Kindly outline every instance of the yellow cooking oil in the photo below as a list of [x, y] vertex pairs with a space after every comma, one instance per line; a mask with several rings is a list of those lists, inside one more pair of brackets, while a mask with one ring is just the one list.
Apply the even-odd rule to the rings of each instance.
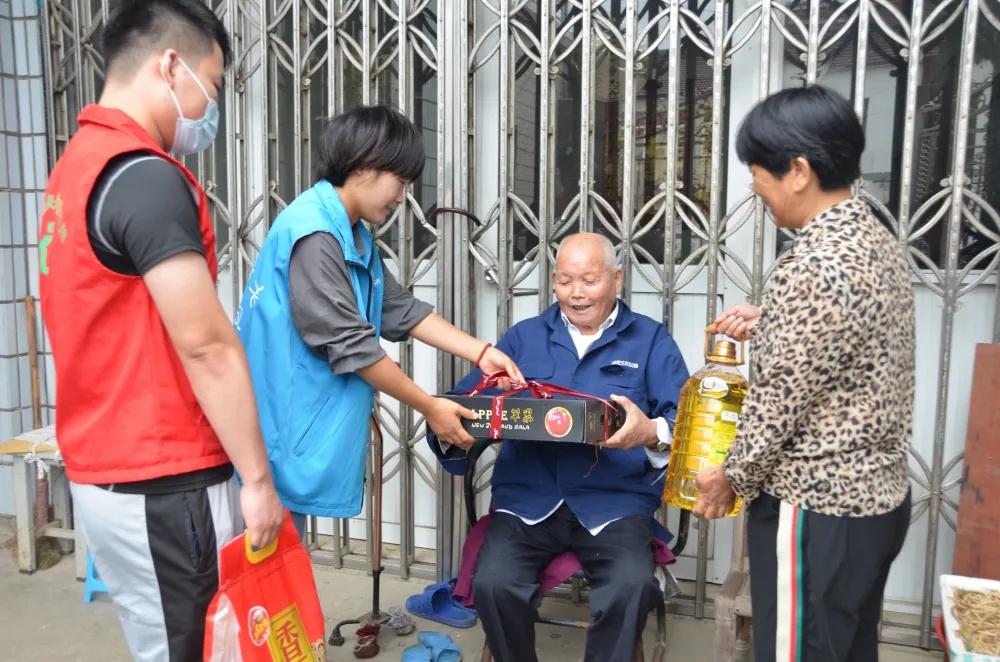
[[[705, 357], [708, 363], [688, 379], [681, 391], [663, 497], [664, 502], [677, 508], [693, 510], [698, 498], [697, 475], [704, 468], [722, 463], [735, 439], [737, 425], [749, 384], [736, 367], [744, 363], [742, 342], [738, 358], [735, 343], [725, 339], [716, 340], [708, 351], [713, 335], [708, 331], [705, 344]], [[726, 516], [735, 516], [741, 508], [742, 500], [737, 498], [733, 510]]]

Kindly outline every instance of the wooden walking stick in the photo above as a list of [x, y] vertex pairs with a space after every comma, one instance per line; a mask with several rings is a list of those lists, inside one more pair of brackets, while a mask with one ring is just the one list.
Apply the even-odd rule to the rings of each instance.
[[[30, 366], [30, 378], [33, 420], [33, 429], [42, 428], [40, 386], [40, 378], [38, 364], [38, 350], [36, 332], [35, 302], [33, 296], [29, 295], [24, 298], [26, 315], [28, 350]], [[37, 468], [36, 482], [35, 520], [37, 529], [46, 526], [49, 522], [49, 484], [45, 468], [40, 462]]]

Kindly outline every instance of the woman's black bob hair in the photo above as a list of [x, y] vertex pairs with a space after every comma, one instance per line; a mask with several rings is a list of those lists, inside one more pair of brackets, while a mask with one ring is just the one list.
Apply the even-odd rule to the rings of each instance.
[[781, 178], [790, 170], [791, 162], [800, 157], [805, 159], [816, 174], [822, 189], [828, 191], [850, 186], [860, 175], [860, 158], [865, 146], [865, 135], [859, 119], [848, 101], [834, 91], [819, 85], [811, 85], [807, 87], [783, 90], [764, 99], [753, 108], [741, 124], [736, 141], [736, 150], [741, 163], [760, 166], [777, 178]]
[[328, 181], [335, 186], [342, 186], [351, 174], [368, 169], [381, 172], [391, 172], [408, 182], [418, 179], [424, 167], [425, 155], [422, 139], [415, 125], [399, 111], [383, 105], [357, 107], [332, 118], [324, 129], [319, 139], [317, 176]]

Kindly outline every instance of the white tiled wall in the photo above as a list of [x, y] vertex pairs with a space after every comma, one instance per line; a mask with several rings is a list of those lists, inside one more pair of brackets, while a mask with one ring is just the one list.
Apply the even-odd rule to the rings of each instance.
[[[38, 0], [0, 0], [0, 441], [32, 427], [30, 365], [27, 355], [27, 334], [23, 299], [27, 294], [38, 297], [36, 231], [48, 167], [46, 140], [41, 26]], [[11, 477], [9, 468], [0, 466], [0, 514], [12, 513]], [[42, 370], [42, 396], [44, 406], [52, 401], [49, 382]], [[39, 317], [36, 332], [43, 354], [48, 350]], [[46, 407], [43, 418], [48, 422], [52, 412]]]

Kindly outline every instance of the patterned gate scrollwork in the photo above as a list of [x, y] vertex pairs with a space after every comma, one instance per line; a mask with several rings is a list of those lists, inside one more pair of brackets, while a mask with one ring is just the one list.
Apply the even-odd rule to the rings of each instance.
[[[478, 267], [474, 293], [497, 292], [478, 317], [492, 330], [491, 310], [496, 309], [496, 333], [552, 301], [547, 278], [559, 238], [580, 228], [606, 233], [618, 246], [633, 307], [666, 320], [692, 365], [700, 364], [696, 334], [725, 305], [759, 298], [777, 254], [789, 247], [792, 236], [775, 230], [760, 200], [748, 192], [749, 177], [732, 154], [732, 138], [745, 111], [767, 91], [819, 82], [850, 98], [865, 124], [868, 143], [859, 190], [908, 251], [918, 300], [919, 387], [912, 466], [915, 506], [909, 540], [890, 581], [886, 610], [920, 614], [915, 627], [890, 614], [882, 631], [886, 639], [929, 646], [936, 576], [948, 569], [954, 533], [973, 342], [1000, 338], [997, 281], [1000, 191], [996, 182], [1000, 117], [993, 103], [1000, 62], [999, 6], [995, 1], [785, 0], [719, 0], [534, 2], [478, 0], [469, 70], [474, 96], [475, 209], [487, 223], [472, 234], [469, 254]], [[693, 568], [678, 567], [695, 581], [693, 613], [705, 613], [705, 583], [725, 566], [708, 527], [699, 527]], [[476, 486], [488, 487], [488, 464]]]
[[[423, 130], [428, 166], [377, 240], [397, 278], [455, 322], [484, 338], [495, 338], [519, 318], [537, 313], [552, 301], [548, 278], [559, 239], [579, 229], [611, 236], [626, 272], [626, 297], [636, 310], [666, 320], [691, 367], [699, 365], [700, 330], [724, 305], [759, 300], [771, 266], [793, 237], [775, 230], [731, 147], [741, 117], [767, 92], [818, 81], [851, 99], [866, 127], [867, 142], [859, 190], [908, 251], [918, 303], [918, 391], [912, 467], [915, 506], [909, 539], [888, 583], [884, 639], [929, 646], [936, 576], [950, 569], [974, 342], [1000, 341], [1000, 102], [1000, 2], [993, 0], [216, 0], [210, 3], [231, 30], [236, 58], [225, 79], [223, 133], [211, 151], [190, 160], [213, 200], [222, 268], [219, 296], [232, 311], [271, 219], [313, 180], [316, 141], [326, 117], [357, 104], [383, 102], [400, 107]], [[378, 413], [387, 437], [384, 471], [387, 566], [405, 576], [452, 576], [463, 536], [460, 491], [438, 469], [422, 443], [424, 423], [413, 411], [383, 398]], [[48, 0], [44, 3], [50, 161], [65, 147], [78, 109], [101, 93], [100, 58], [96, 46], [111, 3], [107, 0]], [[710, 611], [705, 585], [726, 576], [732, 528], [701, 525], [677, 571], [695, 582], [688, 606], [698, 616]], [[366, 568], [369, 510], [363, 519], [315, 522], [316, 561]], [[401, 366], [429, 391], [448, 387], [467, 366], [407, 343], [397, 351]], [[486, 491], [491, 463], [484, 458], [476, 487]], [[480, 220], [436, 212], [439, 207], [468, 209]], [[917, 616], [909, 626], [899, 612]]]

